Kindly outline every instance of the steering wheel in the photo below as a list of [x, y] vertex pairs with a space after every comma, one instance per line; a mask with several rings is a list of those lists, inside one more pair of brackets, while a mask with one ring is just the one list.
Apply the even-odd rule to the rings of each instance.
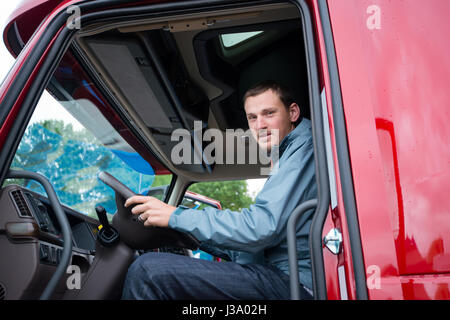
[[60, 226], [63, 240], [63, 248], [60, 261], [55, 271], [40, 297], [40, 300], [46, 300], [50, 299], [59, 282], [65, 274], [72, 255], [72, 234], [70, 224], [54, 190], [49, 180], [42, 175], [30, 171], [22, 170], [12, 170], [10, 169], [7, 174], [7, 178], [32, 179], [39, 182], [44, 187], [53, 210]]
[[132, 206], [127, 208], [123, 206], [127, 198], [137, 195], [125, 185], [110, 174], [106, 172], [100, 172], [98, 176], [100, 180], [110, 187], [115, 191], [115, 195], [117, 211], [113, 218], [113, 227], [117, 229], [120, 235], [120, 239], [126, 244], [133, 249], [140, 250], [146, 250], [164, 247], [176, 247], [196, 250], [199, 246], [199, 242], [196, 238], [189, 234], [181, 232], [171, 228], [153, 227], [144, 226], [143, 222], [137, 219], [137, 216], [131, 213]]

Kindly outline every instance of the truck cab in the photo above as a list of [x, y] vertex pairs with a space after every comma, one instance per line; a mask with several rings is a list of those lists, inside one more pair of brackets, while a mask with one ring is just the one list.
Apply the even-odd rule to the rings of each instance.
[[[153, 184], [154, 177], [171, 177], [162, 199], [171, 205], [180, 206], [191, 183], [266, 178], [267, 160], [240, 162], [238, 156], [250, 152], [242, 96], [251, 85], [266, 78], [278, 81], [293, 89], [303, 117], [312, 122], [318, 198], [299, 205], [287, 227], [294, 229], [304, 210], [315, 209], [309, 239], [314, 298], [320, 300], [379, 300], [450, 299], [450, 202], [447, 191], [450, 187], [449, 111], [450, 61], [448, 57], [449, 2], [445, 0], [421, 1], [357, 0], [215, 1], [23, 0], [10, 17], [3, 33], [4, 44], [17, 61], [0, 86], [0, 178], [2, 182], [0, 224], [0, 299], [118, 299], [125, 274], [135, 255], [164, 245], [181, 247], [187, 255], [199, 245], [190, 235], [145, 229], [123, 211], [123, 198]], [[291, 298], [299, 299], [294, 237], [285, 239], [290, 253]], [[232, 150], [218, 148], [218, 141], [204, 135], [209, 130], [236, 132]], [[107, 242], [98, 239], [100, 220], [120, 234], [120, 240]], [[192, 134], [181, 159], [173, 156], [183, 137]], [[70, 286], [73, 266], [81, 273], [80, 286]], [[74, 120], [70, 124], [57, 121], [59, 113]], [[99, 204], [115, 216], [104, 220]]]

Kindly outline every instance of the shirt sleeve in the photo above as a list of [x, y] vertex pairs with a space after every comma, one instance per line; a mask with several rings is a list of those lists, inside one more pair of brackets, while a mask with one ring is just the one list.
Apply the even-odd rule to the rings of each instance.
[[186, 209], [176, 209], [169, 219], [169, 227], [191, 234], [201, 242], [224, 249], [243, 251], [253, 253], [257, 253], [276, 244], [280, 234], [285, 233], [287, 221], [294, 208], [302, 202], [311, 199], [310, 186], [315, 184], [312, 139], [306, 141], [290, 155], [286, 155], [286, 159], [281, 158], [279, 167], [276, 173], [269, 177], [261, 191], [255, 199], [255, 204], [241, 211], [221, 210], [209, 207], [202, 210]]

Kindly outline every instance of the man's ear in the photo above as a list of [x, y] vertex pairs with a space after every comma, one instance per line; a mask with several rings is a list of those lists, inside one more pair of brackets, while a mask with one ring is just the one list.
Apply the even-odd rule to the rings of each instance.
[[300, 110], [299, 106], [295, 103], [292, 103], [289, 108], [289, 111], [290, 121], [294, 123], [295, 122], [299, 119], [300, 115]]

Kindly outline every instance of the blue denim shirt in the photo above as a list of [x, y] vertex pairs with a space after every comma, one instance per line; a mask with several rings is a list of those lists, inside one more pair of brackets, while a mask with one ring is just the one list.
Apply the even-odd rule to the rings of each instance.
[[[253, 205], [240, 211], [221, 210], [210, 207], [200, 210], [177, 208], [171, 216], [169, 222], [169, 227], [184, 232], [190, 233], [202, 243], [201, 249], [214, 254], [226, 253], [232, 260], [238, 263], [250, 263], [271, 264], [289, 275], [287, 244], [287, 222], [295, 207], [308, 200], [317, 198], [317, 194], [311, 125], [310, 121], [304, 118], [297, 127], [284, 137], [279, 147], [279, 163], [277, 171], [268, 178], [263, 188], [257, 196]], [[311, 262], [308, 242], [310, 226], [314, 210], [310, 210], [299, 219], [297, 231], [297, 247], [300, 283], [308, 288], [312, 288]]]

